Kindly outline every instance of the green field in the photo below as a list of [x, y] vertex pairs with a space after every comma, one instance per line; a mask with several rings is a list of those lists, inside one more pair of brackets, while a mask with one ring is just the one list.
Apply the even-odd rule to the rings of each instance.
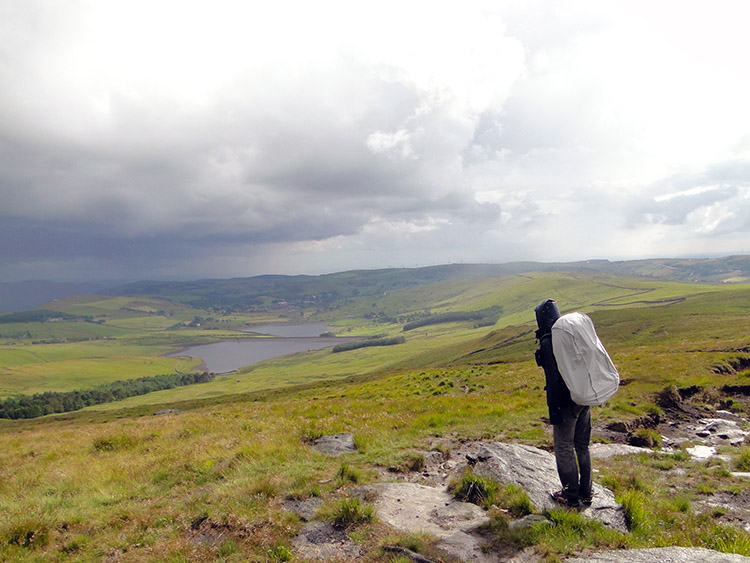
[[[71, 322], [69, 327], [41, 327], [55, 343], [34, 343], [27, 335], [4, 339], [0, 351], [0, 396], [86, 389], [110, 381], [194, 370], [197, 361], [164, 356], [189, 344], [251, 335], [239, 332], [247, 323], [325, 322], [341, 336], [406, 336], [403, 344], [333, 353], [324, 349], [272, 359], [204, 383], [144, 395], [68, 413], [27, 420], [0, 421], [0, 560], [17, 561], [294, 561], [290, 542], [303, 523], [281, 507], [286, 500], [320, 498], [330, 510], [358, 485], [386, 479], [410, 452], [454, 445], [467, 441], [499, 439], [549, 448], [542, 371], [534, 364], [534, 306], [547, 296], [556, 298], [563, 312], [579, 310], [589, 313], [619, 370], [624, 385], [610, 402], [594, 411], [599, 430], [611, 422], [630, 423], [661, 411], [657, 397], [667, 389], [696, 388], [691, 405], [708, 413], [722, 407], [749, 418], [749, 398], [722, 393], [724, 385], [750, 386], [750, 284], [698, 284], [596, 272], [528, 272], [488, 277], [445, 279], [344, 298], [321, 306], [241, 312], [189, 308], [187, 301], [143, 296], [86, 297], [52, 303], [57, 311], [90, 316], [105, 323]], [[552, 534], [525, 540], [542, 560], [553, 561], [588, 550], [689, 544], [750, 555], [746, 531], [734, 528], [729, 513], [701, 509], [703, 497], [719, 493], [740, 498], [750, 495], [750, 486], [729, 473], [750, 463], [750, 445], [724, 449], [726, 461], [694, 462], [681, 452], [596, 461], [597, 481], [605, 483], [629, 509], [631, 527], [627, 534], [604, 536], [587, 528], [564, 529], [565, 541]], [[365, 549], [366, 561], [401, 562], [380, 549], [383, 544], [415, 545], [434, 558], [433, 539], [403, 537], [375, 521], [347, 531]], [[435, 324], [404, 332], [398, 319], [418, 314], [474, 311], [502, 306], [502, 315], [493, 327], [475, 328], [471, 321]], [[359, 452], [336, 458], [315, 452], [308, 443], [312, 437], [337, 432], [353, 432]], [[496, 513], [491, 533], [509, 549], [524, 547], [507, 534], [507, 523]], [[398, 287], [400, 281], [390, 272], [378, 278]], [[87, 327], [120, 331], [105, 335], [86, 332]], [[180, 412], [153, 417], [167, 407]], [[201, 286], [201, 300], [210, 292]]]
[[[187, 359], [165, 358], [166, 354], [192, 344], [210, 342], [225, 338], [250, 337], [239, 331], [249, 323], [300, 321], [295, 315], [235, 313], [222, 316], [157, 299], [116, 297], [108, 298], [87, 297], [52, 303], [55, 310], [102, 319], [104, 324], [86, 322], [26, 323], [33, 334], [42, 333], [57, 343], [34, 344], [35, 337], [9, 340], [0, 350], [0, 397], [21, 393], [80, 390], [116, 380], [197, 369], [199, 362]], [[734, 286], [684, 284], [602, 275], [530, 273], [486, 279], [450, 280], [390, 292], [375, 303], [371, 297], [353, 300], [334, 310], [303, 314], [302, 321], [318, 321], [340, 326], [337, 332], [340, 336], [401, 335], [402, 324], [368, 321], [367, 314], [391, 318], [428, 311], [434, 314], [499, 307], [504, 311], [494, 329], [533, 323], [533, 307], [543, 295], [555, 295], [562, 309], [584, 311], [660, 307], [689, 296], [729, 292]], [[361, 349], [333, 356], [326, 350], [296, 355], [241, 369], [235, 376], [218, 378], [213, 383], [173, 391], [176, 401], [254, 391], [399, 368], [438, 364], [449, 358], [451, 348], [486, 335], [493, 328], [474, 329], [472, 323], [459, 322], [425, 327], [404, 333], [406, 344], [380, 349]], [[158, 396], [145, 396], [129, 400], [141, 404], [155, 404], [163, 399]], [[194, 318], [201, 318], [200, 326], [187, 326]]]

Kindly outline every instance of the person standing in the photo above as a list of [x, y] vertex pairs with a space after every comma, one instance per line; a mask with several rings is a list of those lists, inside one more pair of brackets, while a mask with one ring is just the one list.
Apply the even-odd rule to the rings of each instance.
[[589, 449], [591, 426], [590, 407], [578, 405], [571, 399], [570, 393], [560, 373], [553, 353], [552, 342], [552, 325], [561, 317], [556, 301], [552, 299], [546, 299], [535, 308], [537, 326], [536, 337], [539, 341], [539, 348], [535, 351], [536, 364], [544, 369], [546, 396], [550, 423], [553, 427], [554, 454], [562, 489], [551, 492], [552, 498], [561, 505], [576, 508], [582, 504], [590, 505], [592, 501], [592, 470]]

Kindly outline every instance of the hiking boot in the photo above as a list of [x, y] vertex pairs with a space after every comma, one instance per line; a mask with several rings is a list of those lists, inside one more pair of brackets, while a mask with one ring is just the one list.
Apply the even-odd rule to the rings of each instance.
[[581, 504], [582, 504], [588, 507], [589, 506], [593, 503], [593, 493], [587, 496], [582, 496], [580, 500]]
[[559, 504], [566, 507], [576, 509], [580, 508], [580, 501], [570, 499], [566, 496], [562, 490], [552, 491], [550, 494], [553, 500]]

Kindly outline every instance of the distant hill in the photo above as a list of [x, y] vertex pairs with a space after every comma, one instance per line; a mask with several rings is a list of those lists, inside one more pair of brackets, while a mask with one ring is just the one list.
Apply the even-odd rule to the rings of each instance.
[[356, 270], [316, 276], [304, 275], [266, 275], [244, 278], [220, 279], [208, 279], [186, 282], [142, 281], [112, 288], [106, 294], [128, 296], [156, 296], [204, 309], [245, 310], [268, 307], [280, 302], [301, 306], [328, 307], [341, 300], [369, 296], [380, 296], [389, 291], [455, 279], [484, 278], [528, 272], [567, 272], [576, 271], [647, 277], [667, 281], [711, 283], [726, 283], [750, 281], [750, 256], [731, 256], [711, 259], [655, 259], [624, 261], [594, 260], [564, 263], [516, 262], [501, 264], [456, 264], [417, 268], [400, 268], [373, 270]]
[[109, 281], [101, 282], [56, 282], [40, 280], [32, 280], [17, 282], [0, 282], [0, 313], [6, 313], [23, 311], [31, 309], [41, 304], [75, 295], [100, 293], [122, 282]]

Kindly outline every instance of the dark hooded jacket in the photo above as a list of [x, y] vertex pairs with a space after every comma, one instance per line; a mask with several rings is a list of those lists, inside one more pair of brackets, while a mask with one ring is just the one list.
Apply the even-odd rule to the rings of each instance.
[[535, 310], [538, 327], [536, 337], [540, 343], [535, 355], [537, 364], [544, 369], [546, 386], [545, 385], [550, 424], [555, 425], [562, 422], [562, 408], [574, 404], [571, 398], [570, 393], [558, 369], [552, 348], [551, 331], [553, 325], [560, 315], [556, 302], [551, 299], [547, 299], [538, 305]]

